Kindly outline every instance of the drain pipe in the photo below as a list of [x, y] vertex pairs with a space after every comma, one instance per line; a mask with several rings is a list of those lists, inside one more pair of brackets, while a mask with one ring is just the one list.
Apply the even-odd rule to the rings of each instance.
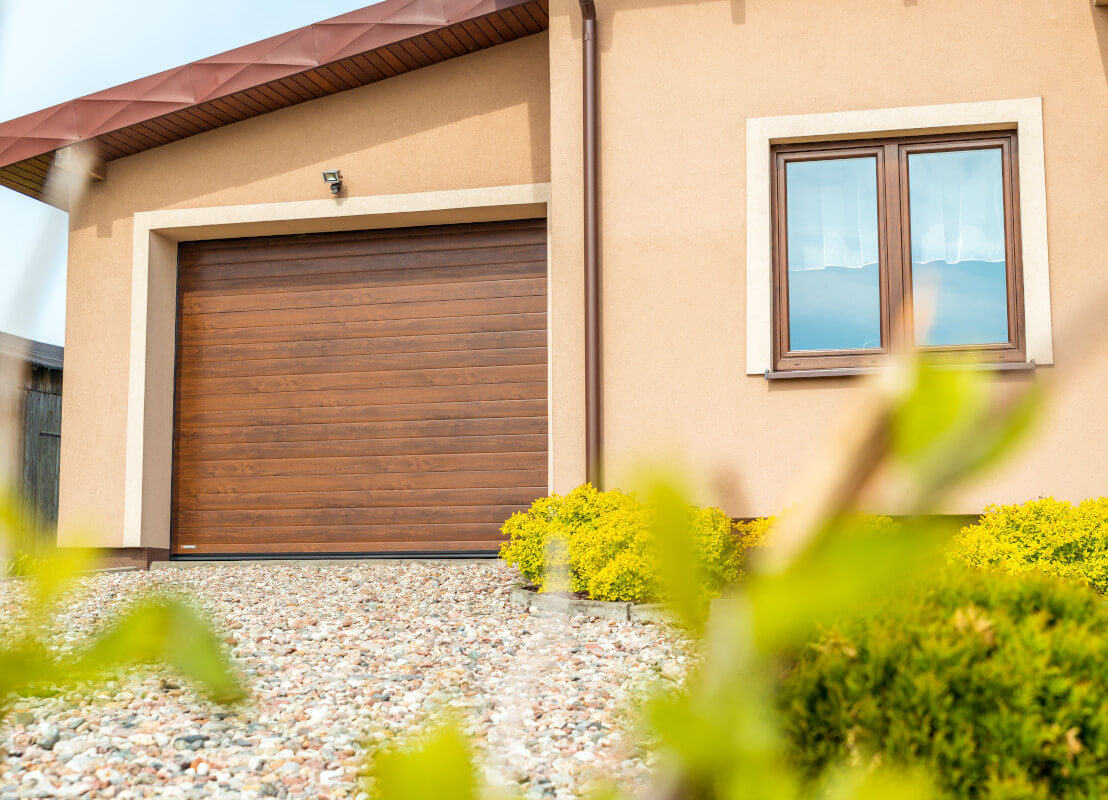
[[601, 333], [599, 228], [600, 224], [599, 196], [598, 111], [598, 57], [597, 24], [594, 0], [579, 0], [583, 25], [583, 137], [585, 324], [586, 475], [586, 479], [599, 489], [602, 485], [601, 395]]

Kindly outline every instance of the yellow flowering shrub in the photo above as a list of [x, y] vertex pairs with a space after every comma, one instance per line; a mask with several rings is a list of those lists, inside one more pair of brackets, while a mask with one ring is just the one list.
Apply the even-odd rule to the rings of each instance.
[[743, 547], [747, 549], [766, 545], [773, 528], [777, 521], [777, 517], [763, 517], [736, 523], [736, 529]]
[[[501, 548], [501, 558], [517, 567], [526, 581], [543, 592], [564, 589], [585, 594], [593, 599], [642, 602], [662, 599], [662, 591], [658, 574], [650, 508], [635, 495], [616, 490], [600, 492], [587, 483], [565, 495], [554, 495], [536, 500], [528, 511], [516, 513], [501, 528], [509, 538]], [[743, 558], [743, 545], [730, 518], [719, 508], [688, 507], [693, 542], [701, 565], [706, 595], [717, 596], [727, 584], [739, 579]], [[559, 574], [568, 576], [568, 586], [557, 586]]]
[[1090, 498], [1076, 505], [1048, 497], [1021, 504], [989, 505], [979, 522], [963, 529], [951, 542], [951, 558], [977, 568], [990, 569], [1012, 575], [1036, 571], [1058, 578], [1086, 583], [1102, 593], [1108, 590], [1108, 497]]

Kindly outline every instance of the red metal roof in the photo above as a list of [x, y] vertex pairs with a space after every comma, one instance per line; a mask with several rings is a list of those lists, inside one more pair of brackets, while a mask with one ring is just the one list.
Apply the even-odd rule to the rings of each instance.
[[60, 199], [47, 196], [44, 182], [57, 149], [87, 141], [106, 160], [123, 157], [195, 134], [304, 101], [356, 87], [547, 29], [547, 0], [386, 0], [380, 3], [192, 63], [0, 123], [0, 184], [57, 206]]

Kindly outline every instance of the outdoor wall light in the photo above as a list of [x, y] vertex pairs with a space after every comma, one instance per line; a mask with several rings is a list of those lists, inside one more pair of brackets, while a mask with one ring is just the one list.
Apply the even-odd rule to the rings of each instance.
[[322, 173], [324, 181], [330, 186], [331, 193], [335, 195], [339, 194], [342, 188], [342, 178], [340, 170], [326, 170]]

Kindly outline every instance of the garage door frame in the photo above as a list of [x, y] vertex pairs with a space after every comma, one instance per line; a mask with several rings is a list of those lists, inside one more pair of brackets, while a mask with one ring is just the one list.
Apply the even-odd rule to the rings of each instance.
[[[304, 235], [240, 238], [179, 244], [174, 465], [170, 553], [176, 557], [216, 558], [372, 556], [477, 557], [497, 554], [502, 520], [547, 493], [549, 440], [547, 298], [548, 279], [547, 224], [543, 218]], [[240, 439], [236, 426], [292, 425], [311, 422], [314, 439], [266, 429], [261, 438]], [[478, 335], [484, 342], [459, 348], [421, 337], [395, 345], [416, 333]], [[301, 356], [257, 372], [261, 362], [236, 358], [240, 349]], [[368, 434], [381, 426], [419, 426], [420, 433]], [[367, 484], [403, 489], [407, 499], [389, 499], [393, 493], [368, 490]], [[425, 417], [408, 413], [412, 403], [435, 403]], [[456, 276], [432, 278], [438, 263], [449, 264]], [[329, 504], [343, 487], [342, 506]], [[302, 337], [314, 325], [319, 339]], [[445, 423], [450, 429], [426, 432]]]
[[[170, 548], [177, 297], [177, 248], [179, 242], [217, 239], [539, 218], [547, 218], [548, 387], [552, 387], [554, 352], [552, 345], [551, 276], [550, 184], [544, 183], [435, 192], [145, 212], [135, 214], [132, 269], [131, 344], [129, 363], [123, 529], [119, 547]], [[548, 487], [556, 485], [553, 471], [555, 445], [551, 413], [552, 391], [548, 391]]]

